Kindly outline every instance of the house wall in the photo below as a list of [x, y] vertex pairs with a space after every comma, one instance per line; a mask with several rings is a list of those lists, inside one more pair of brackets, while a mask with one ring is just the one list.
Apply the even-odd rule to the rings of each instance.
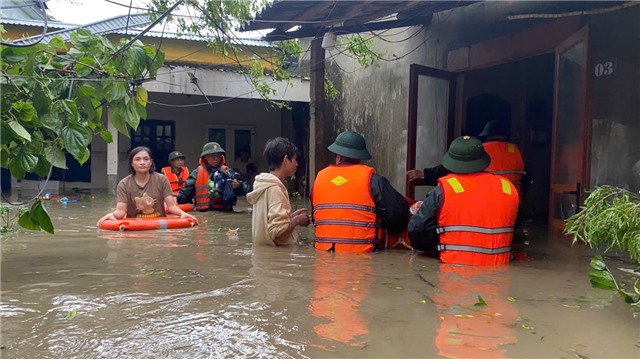
[[[640, 188], [640, 96], [640, 25], [640, 5], [624, 11], [594, 18], [590, 27], [590, 55], [592, 83], [592, 107], [591, 111], [593, 120], [592, 147], [591, 186], [609, 184], [630, 189], [636, 193]], [[615, 62], [615, 72], [610, 76], [596, 76], [595, 69], [598, 64], [604, 64], [609, 61]]]
[[[327, 75], [341, 91], [341, 96], [330, 104], [331, 111], [325, 130], [325, 143], [331, 143], [339, 131], [351, 129], [364, 134], [373, 157], [369, 162], [397, 188], [403, 193], [405, 186], [406, 139], [409, 77], [409, 66], [413, 63], [447, 70], [447, 55], [450, 51], [498, 37], [506, 33], [526, 32], [533, 25], [540, 24], [544, 20], [507, 20], [508, 15], [545, 12], [558, 13], [557, 2], [480, 2], [436, 14], [417, 36], [399, 43], [414, 33], [412, 29], [392, 29], [385, 32], [376, 32], [385, 39], [374, 37], [374, 50], [390, 61], [380, 61], [378, 66], [363, 69], [352, 59], [340, 54], [344, 49], [327, 51]], [[603, 58], [617, 58], [618, 73], [615, 77], [594, 81], [592, 94], [594, 126], [591, 183], [596, 184], [610, 183], [637, 189], [640, 184], [640, 147], [635, 139], [639, 138], [639, 68], [638, 5], [627, 9], [589, 17], [566, 17], [558, 27], [563, 33], [580, 27], [580, 22], [592, 24], [591, 60]], [[446, 102], [447, 88], [435, 82], [419, 84], [418, 132], [417, 167], [436, 165], [445, 148], [442, 143], [430, 140], [438, 133], [442, 133], [442, 126], [430, 124], [433, 118], [444, 118], [441, 105]], [[518, 127], [511, 131], [516, 140], [528, 135]], [[530, 56], [553, 51], [552, 47], [546, 50], [533, 49]], [[517, 46], [527, 48], [528, 41], [520, 41]], [[627, 171], [619, 171], [619, 157]], [[362, 33], [363, 38], [371, 38], [372, 33]]]
[[[148, 120], [170, 120], [175, 121], [175, 149], [181, 151], [187, 156], [186, 165], [191, 169], [195, 168], [203, 146], [208, 140], [208, 127], [223, 127], [231, 129], [238, 127], [250, 127], [254, 129], [254, 133], [251, 156], [260, 171], [266, 170], [267, 166], [261, 154], [267, 139], [282, 135], [282, 110], [260, 100], [240, 99], [233, 99], [225, 102], [216, 103], [213, 108], [209, 106], [185, 107], [170, 107], [151, 104], [147, 106]], [[99, 137], [95, 137], [92, 146], [92, 179], [91, 188], [107, 188], [106, 151], [106, 143]], [[151, 93], [148, 100], [160, 103], [181, 106], [192, 104], [206, 103], [204, 96], [197, 96], [177, 94], [165, 94]], [[127, 162], [131, 139], [119, 134], [118, 139], [119, 158], [118, 173], [118, 180], [128, 175]], [[231, 149], [227, 149], [227, 162], [234, 166], [234, 156]], [[156, 166], [162, 166], [166, 164], [166, 159], [155, 158]], [[224, 98], [209, 97], [213, 103]]]

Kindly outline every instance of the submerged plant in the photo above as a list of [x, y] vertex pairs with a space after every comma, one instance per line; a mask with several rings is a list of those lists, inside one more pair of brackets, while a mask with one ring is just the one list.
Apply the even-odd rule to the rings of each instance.
[[[595, 188], [586, 200], [580, 212], [572, 216], [566, 221], [565, 234], [572, 234], [574, 244], [579, 240], [594, 248], [603, 248], [605, 252], [611, 250], [628, 252], [631, 259], [640, 265], [640, 196], [627, 190], [611, 186], [601, 186]], [[636, 279], [633, 289], [635, 293], [626, 291], [623, 284], [617, 282], [601, 256], [596, 256], [591, 259], [589, 276], [592, 287], [602, 289], [615, 290], [629, 303], [633, 305], [640, 305], [640, 279]]]

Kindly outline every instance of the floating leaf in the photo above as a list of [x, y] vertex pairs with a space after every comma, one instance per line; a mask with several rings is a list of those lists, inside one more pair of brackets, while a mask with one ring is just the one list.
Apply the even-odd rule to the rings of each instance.
[[511, 302], [516, 302], [516, 298], [512, 297], [513, 296], [509, 296], [508, 295], [507, 300]]
[[77, 311], [76, 310], [72, 310], [68, 312], [65, 319], [69, 320], [74, 318], [77, 314]]
[[479, 294], [478, 297], [478, 302], [473, 305], [476, 307], [482, 307], [487, 306], [487, 304], [484, 300]]
[[424, 299], [421, 300], [417, 302], [420, 304], [425, 304], [428, 302]]
[[535, 328], [535, 327], [528, 325], [524, 323], [523, 324], [522, 322], [521, 327], [527, 330], [534, 330]]

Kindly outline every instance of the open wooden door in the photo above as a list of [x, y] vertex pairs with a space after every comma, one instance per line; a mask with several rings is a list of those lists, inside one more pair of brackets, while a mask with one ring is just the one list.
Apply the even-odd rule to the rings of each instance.
[[588, 27], [584, 27], [576, 33], [556, 47], [553, 129], [552, 144], [549, 226], [550, 231], [563, 231], [566, 219], [577, 212], [581, 203], [584, 191], [589, 185], [591, 120], [588, 100], [589, 78], [587, 50], [588, 50]]
[[[435, 166], [441, 163], [442, 157], [454, 136], [455, 114], [456, 74], [435, 68], [412, 64], [410, 70], [408, 121], [408, 140], [406, 169], [409, 170]], [[420, 193], [420, 198], [416, 198], [416, 186], [425, 185], [419, 181], [409, 182], [407, 178], [406, 191], [406, 196], [415, 199], [423, 199], [425, 193]]]

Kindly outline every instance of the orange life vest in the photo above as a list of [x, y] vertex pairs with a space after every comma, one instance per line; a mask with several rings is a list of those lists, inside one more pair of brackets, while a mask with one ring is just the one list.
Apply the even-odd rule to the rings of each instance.
[[189, 169], [185, 166], [182, 167], [182, 171], [179, 178], [173, 171], [171, 166], [167, 166], [162, 168], [162, 172], [167, 178], [170, 184], [173, 194], [177, 194], [181, 188], [185, 187], [189, 174]]
[[375, 173], [375, 169], [363, 165], [356, 164], [338, 166], [332, 165], [319, 172], [314, 183], [312, 198], [315, 232], [315, 248], [324, 251], [333, 250], [337, 252], [372, 252], [380, 242], [380, 224], [377, 218], [375, 204], [370, 187], [371, 176]]
[[514, 144], [502, 141], [492, 141], [483, 143], [484, 148], [491, 158], [491, 164], [484, 170], [487, 172], [505, 177], [511, 181], [516, 187], [519, 193], [521, 193], [521, 180], [524, 173], [524, 164], [521, 153], [516, 145]]
[[[206, 211], [210, 209], [221, 210], [226, 209], [222, 202], [222, 199], [218, 198], [210, 198], [208, 183], [209, 185], [210, 175], [206, 167], [206, 162], [202, 159], [200, 159], [197, 169], [197, 176], [195, 186], [195, 209], [199, 211]], [[225, 167], [224, 162], [224, 155], [219, 166], [221, 169]]]
[[518, 193], [512, 183], [503, 177], [484, 172], [468, 174], [451, 174], [439, 179], [439, 184], [443, 192], [443, 202], [437, 218], [439, 241], [438, 249], [441, 261], [447, 263], [473, 265], [489, 265], [508, 264], [510, 260], [510, 252], [514, 225], [519, 203]]

